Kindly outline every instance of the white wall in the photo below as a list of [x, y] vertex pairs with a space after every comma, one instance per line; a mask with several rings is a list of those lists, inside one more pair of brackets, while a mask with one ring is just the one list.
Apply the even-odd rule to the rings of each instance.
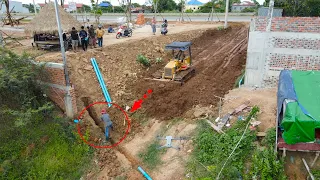
[[[9, 4], [9, 9], [11, 12], [12, 8], [14, 8], [13, 11], [20, 13], [29, 13], [29, 10], [26, 8], [22, 6], [22, 2], [12, 1], [10, 1]], [[2, 13], [6, 12], [6, 8], [4, 4], [3, 3], [1, 10]]]
[[247, 53], [247, 57], [245, 81], [245, 86], [273, 87], [277, 85], [279, 75], [281, 70], [285, 69], [310, 70], [320, 70], [320, 34], [316, 33], [281, 32], [269, 32], [251, 31], [249, 35], [249, 40]]

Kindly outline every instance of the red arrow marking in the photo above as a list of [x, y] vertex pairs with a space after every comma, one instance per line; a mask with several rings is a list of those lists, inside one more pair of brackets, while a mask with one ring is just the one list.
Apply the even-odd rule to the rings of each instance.
[[[141, 105], [143, 101], [144, 100], [140, 99], [136, 101], [135, 101], [130, 111], [131, 112], [133, 112], [142, 107], [141, 106]], [[149, 95], [150, 94], [152, 93], [152, 90], [150, 89], [147, 91]], [[143, 98], [146, 99], [148, 97], [146, 93], [145, 95], [144, 93]]]

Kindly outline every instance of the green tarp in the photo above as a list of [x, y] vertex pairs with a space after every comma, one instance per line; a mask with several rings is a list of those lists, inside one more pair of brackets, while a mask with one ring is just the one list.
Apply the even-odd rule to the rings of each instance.
[[[283, 118], [281, 122], [281, 126], [284, 130], [282, 135], [284, 140], [287, 144], [293, 144], [301, 142], [311, 142], [315, 141], [315, 129], [320, 127], [320, 71], [290, 71], [289, 77], [291, 73], [291, 81], [293, 85], [293, 89], [295, 94], [296, 102], [290, 102], [286, 104], [286, 110]], [[278, 99], [279, 97], [279, 91], [278, 93]]]

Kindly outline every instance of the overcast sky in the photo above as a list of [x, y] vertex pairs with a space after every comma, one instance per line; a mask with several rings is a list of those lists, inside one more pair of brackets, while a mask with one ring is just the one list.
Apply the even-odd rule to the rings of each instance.
[[[65, 3], [72, 2], [82, 3], [90, 5], [90, 0], [65, 0]], [[144, 4], [146, 0], [132, 0], [133, 4], [134, 3]], [[19, 1], [25, 3], [23, 4], [33, 3], [33, 0], [16, 0], [14, 1]], [[119, 5], [118, 0], [108, 0], [114, 5]], [[44, 0], [35, 0], [35, 3], [43, 3], [46, 1]], [[204, 3], [208, 2], [210, 0], [198, 0]], [[256, 0], [261, 4], [266, 0]], [[180, 0], [174, 0], [177, 2]], [[49, 0], [47, 0], [48, 3]], [[60, 0], [57, 1], [60, 2]], [[50, 0], [52, 1], [54, 0]], [[103, 0], [99, 0], [101, 1]]]

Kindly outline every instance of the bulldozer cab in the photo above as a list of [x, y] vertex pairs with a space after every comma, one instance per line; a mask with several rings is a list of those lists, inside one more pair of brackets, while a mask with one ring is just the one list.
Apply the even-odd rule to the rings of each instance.
[[163, 70], [159, 70], [159, 71], [153, 74], [154, 79], [152, 80], [169, 81], [173, 81], [181, 83], [181, 85], [195, 74], [195, 70], [192, 66], [191, 47], [192, 43], [190, 42], [172, 42], [172, 43], [165, 46], [166, 51], [167, 50], [171, 50], [172, 52], [172, 57], [166, 65]]
[[183, 64], [187, 64], [189, 67], [191, 64], [191, 42], [173, 42], [170, 44], [166, 45], [165, 49], [167, 50], [171, 50], [172, 51], [172, 55], [173, 57], [172, 61], [179, 61]]
[[172, 52], [172, 58], [167, 64], [164, 68], [164, 73], [163, 71], [162, 78], [165, 79], [178, 80], [183, 78], [180, 72], [188, 70], [191, 66], [192, 65], [191, 52], [191, 42], [173, 42], [170, 44], [166, 45], [165, 49], [167, 50], [171, 50]]

